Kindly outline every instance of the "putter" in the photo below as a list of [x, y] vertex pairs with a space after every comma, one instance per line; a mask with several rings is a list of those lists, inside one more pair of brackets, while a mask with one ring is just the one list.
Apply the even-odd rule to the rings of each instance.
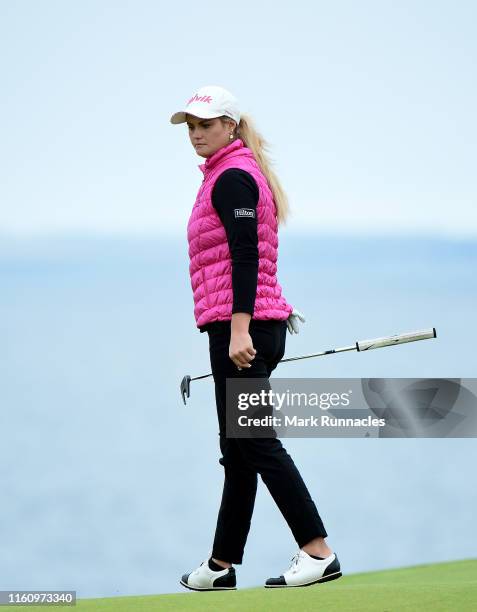
[[[282, 359], [279, 363], [327, 355], [337, 353], [355, 350], [359, 352], [390, 346], [427, 339], [436, 338], [436, 330], [433, 326], [433, 328], [373, 339], [358, 341], [353, 345], [341, 348], [333, 349], [311, 354]], [[184, 404], [186, 404], [185, 397], [190, 398], [190, 384], [192, 380], [197, 380], [212, 376], [212, 372], [201, 376], [193, 377], [189, 375], [185, 375], [182, 380], [180, 386], [180, 391]]]

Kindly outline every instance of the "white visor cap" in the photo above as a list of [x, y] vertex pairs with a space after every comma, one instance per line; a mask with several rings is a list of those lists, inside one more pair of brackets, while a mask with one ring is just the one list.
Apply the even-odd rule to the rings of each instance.
[[229, 91], [219, 86], [205, 86], [196, 91], [187, 103], [184, 109], [173, 114], [170, 119], [171, 124], [178, 124], [186, 122], [186, 113], [190, 114], [203, 119], [210, 119], [226, 115], [239, 123], [241, 115], [238, 106], [238, 101]]

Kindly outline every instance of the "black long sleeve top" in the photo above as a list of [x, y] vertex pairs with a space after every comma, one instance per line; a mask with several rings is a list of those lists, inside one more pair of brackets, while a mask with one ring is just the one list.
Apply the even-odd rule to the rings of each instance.
[[[259, 198], [259, 191], [256, 181], [250, 173], [236, 168], [229, 168], [222, 173], [216, 181], [211, 195], [212, 203], [224, 225], [232, 261], [232, 278], [233, 300], [232, 313], [243, 312], [253, 315], [254, 309], [258, 276], [258, 261], [257, 205]], [[208, 323], [199, 328], [201, 332], [206, 331]]]

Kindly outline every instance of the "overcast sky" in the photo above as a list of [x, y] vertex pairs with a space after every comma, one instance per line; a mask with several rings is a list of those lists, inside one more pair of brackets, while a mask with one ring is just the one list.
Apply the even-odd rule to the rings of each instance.
[[207, 2], [183, 4], [140, 0], [23, 1], [0, 0], [1, 131], [0, 140], [0, 232], [26, 233], [76, 231], [141, 234], [162, 232], [183, 235], [202, 176], [197, 166], [204, 161], [191, 149], [185, 125], [171, 125], [169, 119], [202, 85], [223, 85], [236, 95], [244, 112], [251, 112], [264, 137], [270, 142], [276, 169], [289, 196], [293, 214], [287, 227], [291, 231], [364, 233], [387, 232], [413, 232], [477, 238], [476, 140], [476, 2], [423, 0], [252, 2], [247, 0], [234, 4]]

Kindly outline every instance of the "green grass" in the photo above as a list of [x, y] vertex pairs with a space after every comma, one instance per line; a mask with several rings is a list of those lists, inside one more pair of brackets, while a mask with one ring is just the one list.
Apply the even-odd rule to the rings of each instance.
[[[226, 592], [187, 592], [174, 594], [120, 597], [97, 599], [78, 599], [76, 609], [87, 612], [105, 611], [110, 612], [203, 611], [212, 612], [267, 611], [279, 610], [307, 612], [311, 610], [371, 612], [375, 611], [384, 612], [404, 611], [415, 612], [424, 610], [458, 612], [477, 610], [477, 559], [415, 566], [383, 571], [345, 575], [337, 580], [302, 588], [284, 589], [267, 589], [259, 587]], [[28, 606], [22, 607], [2, 606], [0, 610], [29, 610], [33, 611], [59, 609], [52, 606]]]

